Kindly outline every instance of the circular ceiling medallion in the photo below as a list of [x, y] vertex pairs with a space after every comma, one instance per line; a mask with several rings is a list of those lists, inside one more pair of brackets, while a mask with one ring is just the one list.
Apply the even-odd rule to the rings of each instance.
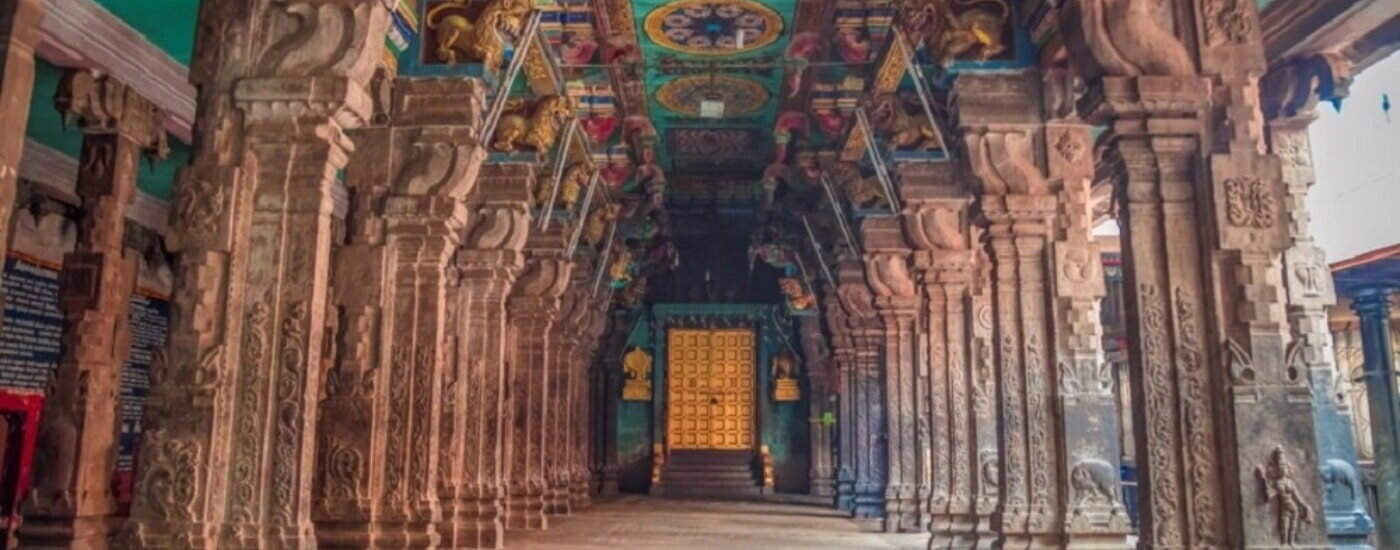
[[764, 86], [757, 82], [743, 78], [717, 74], [713, 74], [684, 76], [664, 83], [655, 93], [655, 100], [668, 110], [691, 116], [701, 116], [701, 101], [715, 101], [724, 103], [723, 116], [728, 117], [745, 115], [761, 109], [769, 99], [769, 93]]
[[748, 52], [762, 48], [775, 42], [781, 34], [783, 25], [781, 16], [771, 8], [752, 0], [678, 0], [656, 8], [645, 17], [644, 28], [649, 38], [662, 47], [697, 55], [722, 55]]

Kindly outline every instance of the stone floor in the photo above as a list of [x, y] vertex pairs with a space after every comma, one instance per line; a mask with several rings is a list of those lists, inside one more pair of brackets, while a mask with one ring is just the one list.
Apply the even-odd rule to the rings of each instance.
[[628, 496], [615, 500], [600, 502], [581, 513], [567, 518], [551, 518], [550, 530], [534, 532], [509, 532], [507, 539], [507, 549], [552, 550], [684, 550], [693, 549], [716, 550], [924, 550], [927, 538], [924, 534], [880, 534], [877, 524], [861, 524], [832, 509], [810, 505], [773, 503], [676, 500], [637, 496]]

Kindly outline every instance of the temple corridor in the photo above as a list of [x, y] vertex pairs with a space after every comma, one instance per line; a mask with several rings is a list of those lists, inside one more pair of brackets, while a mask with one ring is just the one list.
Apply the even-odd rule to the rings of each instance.
[[[1347, 259], [1332, 257], [1315, 229], [1328, 224], [1308, 200], [1364, 187], [1365, 180], [1328, 174], [1312, 121], [1367, 93], [1360, 75], [1400, 50], [1400, 0], [0, 0], [0, 550], [591, 550], [1109, 550], [1400, 550], [1400, 404], [1392, 340], [1400, 333], [1400, 242]], [[1389, 95], [1372, 110], [1389, 123]]]
[[626, 497], [597, 503], [586, 511], [562, 518], [547, 531], [509, 532], [509, 549], [516, 550], [690, 550], [694, 549], [715, 550], [926, 550], [928, 538], [919, 534], [890, 534], [881, 532], [877, 523], [858, 523], [847, 515], [827, 507], [810, 504], [788, 504], [715, 500], [684, 500], [636, 496]]

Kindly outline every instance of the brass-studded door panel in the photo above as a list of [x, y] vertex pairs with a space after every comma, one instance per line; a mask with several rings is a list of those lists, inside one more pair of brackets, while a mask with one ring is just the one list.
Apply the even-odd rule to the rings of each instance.
[[671, 329], [668, 335], [668, 439], [671, 447], [681, 449], [746, 449], [752, 446], [753, 380], [754, 333], [749, 329]]

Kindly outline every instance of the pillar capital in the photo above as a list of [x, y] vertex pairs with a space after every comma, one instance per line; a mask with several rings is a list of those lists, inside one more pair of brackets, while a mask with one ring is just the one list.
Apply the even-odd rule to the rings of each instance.
[[76, 119], [86, 133], [116, 133], [137, 144], [146, 155], [163, 157], [168, 151], [165, 129], [167, 114], [152, 102], [140, 95], [128, 85], [109, 75], [103, 75], [87, 69], [67, 69], [54, 98], [55, 106], [66, 121]]
[[1355, 291], [1350, 294], [1352, 309], [1362, 316], [1384, 319], [1388, 317], [1391, 307], [1391, 296], [1395, 291], [1395, 289], [1380, 287], [1375, 288], [1366, 288]]

